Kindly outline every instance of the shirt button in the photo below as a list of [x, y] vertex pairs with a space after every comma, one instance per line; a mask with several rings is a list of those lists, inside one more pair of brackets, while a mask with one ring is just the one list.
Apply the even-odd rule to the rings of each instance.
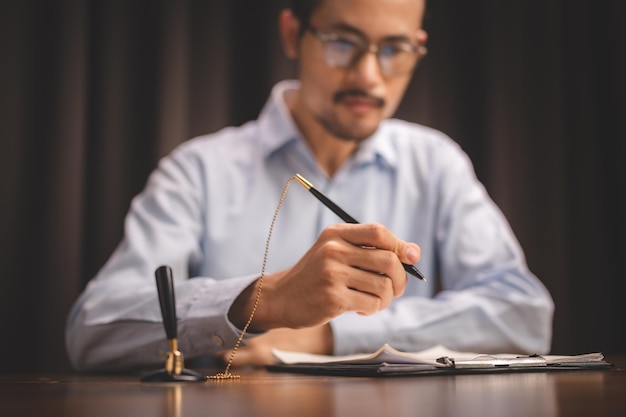
[[223, 339], [217, 335], [213, 335], [211, 338], [211, 342], [212, 341], [214, 345], [218, 346], [222, 346], [224, 343]]

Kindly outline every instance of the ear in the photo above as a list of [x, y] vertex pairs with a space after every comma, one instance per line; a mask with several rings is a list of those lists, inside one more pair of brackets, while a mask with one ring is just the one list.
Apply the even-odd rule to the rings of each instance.
[[293, 15], [292, 11], [288, 9], [281, 10], [279, 17], [279, 28], [283, 49], [287, 57], [291, 59], [297, 58], [298, 54], [299, 33], [300, 23], [298, 19]]
[[419, 29], [417, 35], [418, 40], [420, 44], [425, 46], [427, 44], [428, 38], [428, 33], [425, 31], [421, 29]]

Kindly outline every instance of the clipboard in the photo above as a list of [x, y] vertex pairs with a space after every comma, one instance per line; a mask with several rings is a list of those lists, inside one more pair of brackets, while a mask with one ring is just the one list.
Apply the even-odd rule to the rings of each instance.
[[402, 352], [386, 344], [373, 353], [361, 355], [337, 356], [315, 355], [277, 350], [272, 351], [278, 362], [266, 367], [269, 371], [337, 376], [378, 376], [382, 377], [401, 376], [420, 376], [433, 375], [520, 372], [537, 372], [574, 370], [609, 369], [614, 365], [605, 361], [603, 353], [592, 353], [572, 356], [554, 355], [483, 354], [453, 351], [441, 346], [414, 353]]

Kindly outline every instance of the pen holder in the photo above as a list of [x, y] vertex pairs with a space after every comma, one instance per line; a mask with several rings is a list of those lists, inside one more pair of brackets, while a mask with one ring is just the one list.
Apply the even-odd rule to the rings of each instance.
[[179, 373], [171, 372], [166, 368], [158, 370], [145, 376], [141, 378], [141, 382], [204, 382], [207, 380], [206, 376], [200, 374], [194, 371], [187, 369], [181, 368]]
[[184, 361], [182, 353], [178, 350], [177, 335], [177, 324], [173, 280], [171, 268], [167, 266], [161, 266], [155, 272], [160, 305], [164, 326], [170, 349], [166, 356], [165, 368], [151, 373], [141, 378], [141, 382], [202, 382], [206, 381], [206, 377], [194, 371], [184, 368]]

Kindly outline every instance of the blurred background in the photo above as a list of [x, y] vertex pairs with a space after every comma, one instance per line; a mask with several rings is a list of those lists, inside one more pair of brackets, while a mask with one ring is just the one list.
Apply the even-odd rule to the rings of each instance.
[[[275, 81], [296, 76], [295, 65], [283, 57], [277, 33], [277, 15], [287, 0], [0, 0], [0, 327], [3, 337], [0, 372], [70, 370], [64, 347], [64, 324], [70, 306], [85, 285], [106, 260], [122, 236], [123, 219], [133, 196], [139, 192], [159, 159], [186, 139], [256, 118]], [[626, 256], [626, 2], [621, 0], [569, 0], [491, 1], [430, 0], [424, 28], [430, 33], [429, 52], [413, 78], [397, 116], [440, 129], [457, 141], [473, 159], [478, 176], [509, 220], [525, 250], [530, 267], [551, 291], [556, 304], [552, 353], [571, 354], [592, 352], [626, 353], [626, 272], [621, 262]]]

